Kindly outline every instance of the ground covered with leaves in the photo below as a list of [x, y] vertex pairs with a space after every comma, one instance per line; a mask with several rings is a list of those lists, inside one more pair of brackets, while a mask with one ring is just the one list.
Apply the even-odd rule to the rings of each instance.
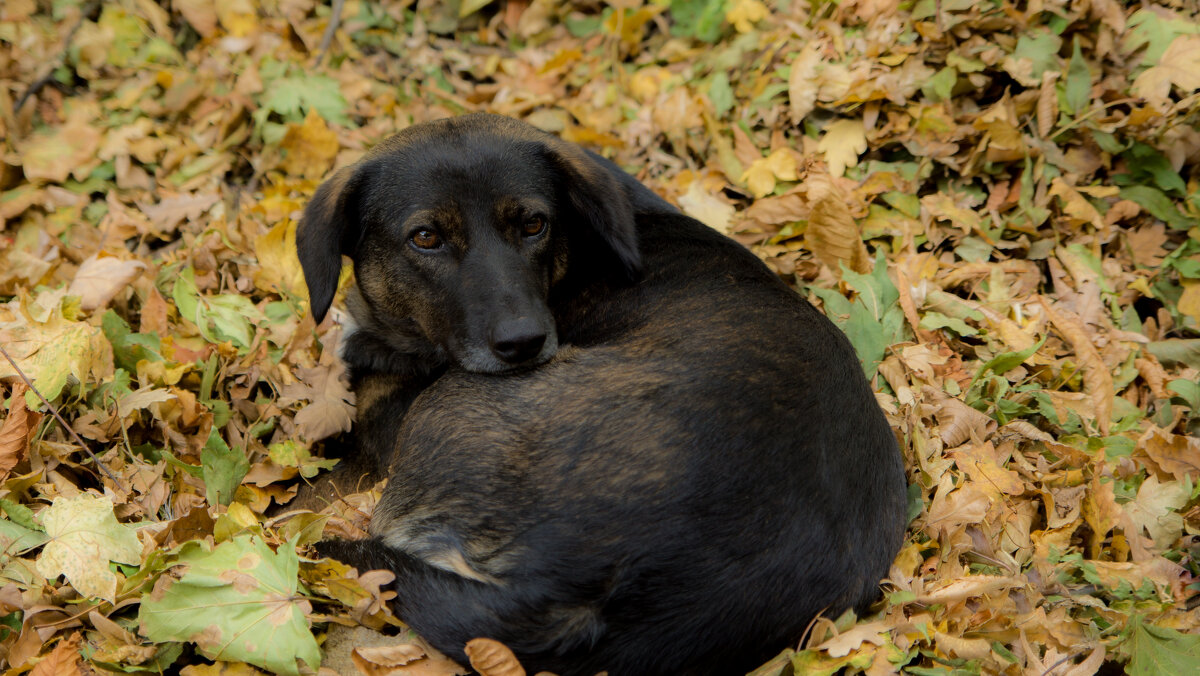
[[193, 674], [314, 671], [336, 643], [359, 645], [342, 672], [456, 674], [410, 634], [378, 643], [336, 627], [400, 628], [386, 608], [388, 573], [362, 573], [312, 557], [308, 545], [323, 536], [361, 537], [379, 487], [350, 495], [321, 514], [286, 507], [298, 484], [328, 468], [322, 442], [350, 428], [354, 404], [333, 354], [338, 322], [312, 323], [292, 240], [299, 212], [323, 176], [410, 123], [481, 109], [514, 116], [605, 153], [690, 214], [746, 244], [847, 331], [898, 435], [909, 471], [911, 526], [874, 615], [816, 621], [804, 641], [755, 673], [972, 674], [1199, 673], [1200, 665], [1200, 298], [1200, 18], [1194, 2], [900, 0], [677, 0], [335, 3], [342, 12], [314, 0], [5, 0], [0, 18], [0, 344], [33, 383], [32, 391], [7, 360], [0, 361], [0, 661], [11, 673], [178, 672]]

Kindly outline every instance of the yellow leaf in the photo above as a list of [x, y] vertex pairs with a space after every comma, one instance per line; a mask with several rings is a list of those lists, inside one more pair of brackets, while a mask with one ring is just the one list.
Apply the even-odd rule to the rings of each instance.
[[823, 151], [831, 176], [840, 177], [844, 174], [846, 168], [856, 166], [858, 162], [858, 156], [867, 150], [867, 144], [864, 125], [861, 119], [844, 119], [833, 123], [826, 130], [818, 145], [818, 150]]
[[140, 564], [142, 547], [135, 530], [118, 522], [113, 512], [113, 504], [109, 498], [88, 494], [81, 494], [72, 498], [59, 497], [38, 515], [50, 539], [36, 562], [37, 572], [51, 580], [63, 574], [68, 581], [81, 595], [114, 601], [119, 579], [109, 568], [109, 561], [128, 564]]
[[769, 16], [769, 10], [760, 0], [736, 0], [725, 15], [726, 21], [733, 25], [739, 33], [746, 33], [753, 30], [753, 24]]
[[220, 23], [230, 35], [237, 37], [244, 37], [256, 32], [258, 28], [258, 21], [257, 8], [252, 0], [216, 0], [215, 5], [217, 17]]
[[702, 222], [723, 234], [729, 234], [730, 222], [735, 212], [735, 208], [703, 188], [701, 180], [693, 180], [686, 193], [679, 198], [679, 203], [685, 213]]
[[1057, 197], [1063, 202], [1063, 213], [1074, 227], [1078, 227], [1084, 224], [1091, 224], [1098, 229], [1106, 228], [1103, 218], [1095, 207], [1089, 202], [1073, 187], [1068, 184], [1060, 177], [1054, 177], [1048, 195]]
[[281, 148], [287, 151], [287, 155], [281, 167], [289, 174], [309, 178], [320, 178], [330, 169], [337, 154], [339, 145], [336, 134], [331, 131], [315, 109], [311, 109], [302, 124], [289, 124], [287, 131], [280, 144]]
[[766, 157], [754, 160], [750, 168], [745, 171], [741, 178], [750, 189], [756, 198], [764, 197], [774, 191], [777, 180], [792, 181], [799, 179], [795, 157], [787, 149], [779, 148]]
[[1200, 282], [1189, 280], [1183, 281], [1183, 292], [1178, 301], [1177, 306], [1179, 312], [1200, 321]]
[[296, 252], [295, 238], [296, 222], [286, 218], [256, 239], [255, 246], [259, 267], [254, 272], [254, 282], [256, 287], [262, 290], [274, 292], [281, 290], [303, 298], [307, 298], [307, 290]]

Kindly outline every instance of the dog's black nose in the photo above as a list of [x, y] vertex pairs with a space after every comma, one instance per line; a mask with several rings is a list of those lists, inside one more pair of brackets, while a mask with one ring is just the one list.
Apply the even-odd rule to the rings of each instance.
[[491, 349], [496, 356], [508, 363], [517, 364], [530, 360], [539, 354], [546, 339], [546, 334], [534, 319], [523, 317], [518, 319], [502, 321], [493, 328], [491, 339]]

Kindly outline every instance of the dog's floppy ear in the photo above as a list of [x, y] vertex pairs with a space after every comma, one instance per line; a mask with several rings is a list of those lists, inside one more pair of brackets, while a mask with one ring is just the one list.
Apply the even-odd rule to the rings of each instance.
[[552, 160], [562, 175], [562, 183], [568, 207], [591, 234], [611, 252], [629, 278], [635, 278], [641, 271], [641, 256], [637, 234], [633, 207], [622, 186], [607, 170], [576, 145], [557, 139], [549, 145]]
[[358, 194], [363, 172], [358, 164], [339, 170], [319, 187], [306, 207], [296, 235], [297, 252], [309, 292], [311, 310], [315, 321], [321, 323], [334, 299], [342, 266], [342, 254], [352, 255], [359, 240], [361, 229]]

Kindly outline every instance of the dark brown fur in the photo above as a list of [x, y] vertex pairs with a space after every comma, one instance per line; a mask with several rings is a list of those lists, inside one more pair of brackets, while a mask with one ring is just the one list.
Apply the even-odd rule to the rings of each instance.
[[[420, 125], [385, 143], [320, 187], [299, 230], [298, 246], [318, 318], [332, 300], [342, 253], [354, 259], [358, 283], [348, 302], [357, 326], [342, 350], [359, 397], [358, 461], [383, 467], [390, 480], [366, 541], [323, 543], [322, 550], [357, 566], [394, 570], [397, 614], [438, 647], [461, 661], [466, 640], [486, 636], [509, 644], [529, 669], [565, 674], [731, 674], [754, 666], [798, 638], [814, 615], [870, 605], [903, 537], [905, 483], [897, 446], [847, 341], [826, 318], [793, 293], [744, 248], [672, 208], [609, 162], [511, 119], [479, 115]], [[518, 360], [504, 350], [504, 332], [516, 322], [537, 338]], [[414, 227], [436, 228], [447, 247], [432, 253], [413, 246]], [[533, 208], [551, 223], [542, 241], [518, 234]]]

